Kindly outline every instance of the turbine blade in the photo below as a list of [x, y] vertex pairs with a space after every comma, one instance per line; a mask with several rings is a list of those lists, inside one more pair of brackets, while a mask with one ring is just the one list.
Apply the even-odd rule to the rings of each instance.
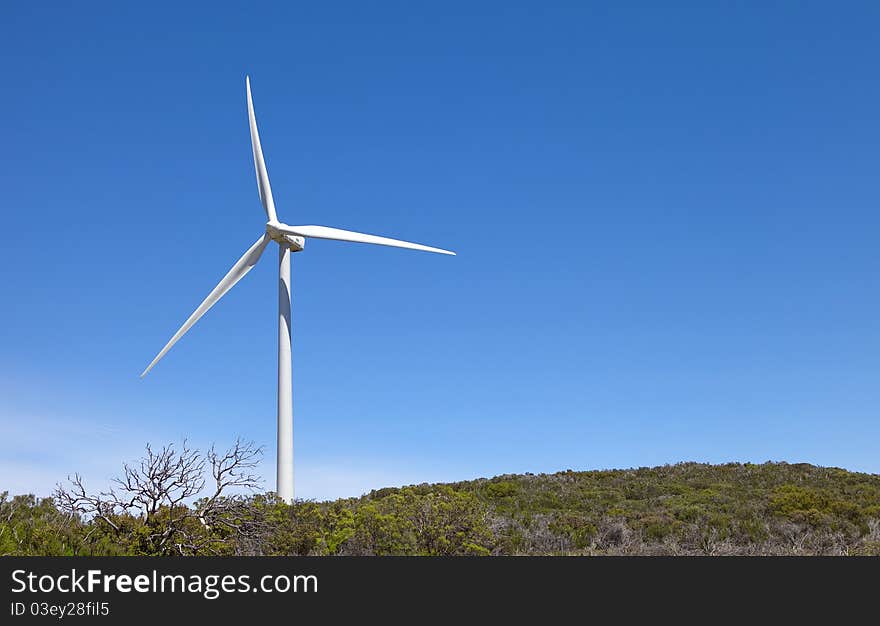
[[293, 235], [311, 238], [323, 239], [372, 244], [403, 248], [424, 251], [455, 256], [455, 252], [405, 241], [335, 228], [323, 226], [310, 225], [296, 226], [280, 225], [277, 230]]
[[224, 295], [242, 278], [251, 270], [258, 261], [270, 239], [266, 234], [259, 238], [233, 266], [220, 282], [210, 293], [162, 349], [140, 376], [144, 377], [154, 366], [189, 329]]
[[267, 170], [261, 147], [261, 144], [256, 121], [252, 99], [249, 77], [246, 77], [246, 84], [249, 124], [256, 175], [261, 202], [267, 215], [268, 221], [276, 221], [276, 213]]

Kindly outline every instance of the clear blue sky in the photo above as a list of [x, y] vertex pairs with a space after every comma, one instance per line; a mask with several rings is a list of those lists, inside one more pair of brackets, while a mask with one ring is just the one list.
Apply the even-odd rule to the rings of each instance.
[[177, 345], [144, 381], [137, 375], [263, 228], [247, 129], [244, 78], [249, 73], [280, 219], [362, 230], [455, 249], [457, 258], [317, 240], [293, 258], [296, 494], [310, 499], [356, 494], [379, 486], [523, 472], [653, 465], [681, 461], [802, 461], [880, 473], [880, 256], [879, 8], [876, 2], [676, 3], [505, 3], [284, 3], [195, 10], [182, 3], [38, 7], [21, 1], [5, 7], [0, 28], [0, 101], [2, 241], [0, 335], [0, 488], [47, 493], [54, 482], [77, 470], [96, 486], [150, 441], [230, 442], [237, 433], [267, 445], [266, 488], [274, 488], [276, 292], [275, 250]]

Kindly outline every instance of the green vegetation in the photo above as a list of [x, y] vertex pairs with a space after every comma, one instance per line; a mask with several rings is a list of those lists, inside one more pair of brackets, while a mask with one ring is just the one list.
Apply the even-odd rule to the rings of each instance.
[[712, 465], [688, 463], [653, 468], [581, 472], [566, 471], [547, 475], [509, 475], [449, 484], [386, 488], [355, 498], [326, 502], [299, 501], [288, 507], [269, 494], [206, 498], [168, 507], [160, 503], [149, 512], [106, 508], [86, 514], [70, 508], [70, 500], [36, 499], [32, 496], [0, 497], [0, 554], [82, 555], [129, 554], [408, 555], [627, 554], [773, 554], [880, 555], [880, 477], [807, 464], [769, 463]]

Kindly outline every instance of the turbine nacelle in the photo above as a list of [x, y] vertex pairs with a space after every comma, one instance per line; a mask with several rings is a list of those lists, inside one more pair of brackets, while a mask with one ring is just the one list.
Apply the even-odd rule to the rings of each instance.
[[290, 234], [291, 227], [285, 224], [275, 221], [271, 221], [266, 223], [266, 232], [270, 239], [282, 246], [288, 248], [293, 252], [298, 252], [304, 250], [305, 241], [305, 237]]

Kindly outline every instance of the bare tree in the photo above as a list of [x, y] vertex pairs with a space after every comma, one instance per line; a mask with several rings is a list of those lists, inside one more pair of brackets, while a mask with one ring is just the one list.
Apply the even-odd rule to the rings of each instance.
[[[178, 451], [172, 443], [156, 451], [148, 444], [145, 455], [137, 464], [124, 464], [122, 476], [115, 478], [109, 491], [89, 494], [79, 473], [69, 479], [69, 486], [58, 485], [54, 495], [59, 508], [68, 515], [98, 520], [89, 534], [102, 527], [118, 538], [140, 541], [142, 551], [152, 554], [176, 554], [183, 555], [227, 553], [236, 542], [228, 539], [245, 539], [262, 531], [263, 524], [258, 511], [248, 505], [247, 498], [240, 492], [257, 490], [261, 480], [252, 472], [262, 458], [262, 448], [249, 441], [237, 439], [232, 447], [221, 453], [212, 448], [204, 455], [188, 446], [185, 439]], [[205, 489], [207, 483], [206, 474], [210, 468], [211, 492], [205, 497], [196, 499]], [[131, 520], [139, 522], [140, 533], [134, 532]]]

